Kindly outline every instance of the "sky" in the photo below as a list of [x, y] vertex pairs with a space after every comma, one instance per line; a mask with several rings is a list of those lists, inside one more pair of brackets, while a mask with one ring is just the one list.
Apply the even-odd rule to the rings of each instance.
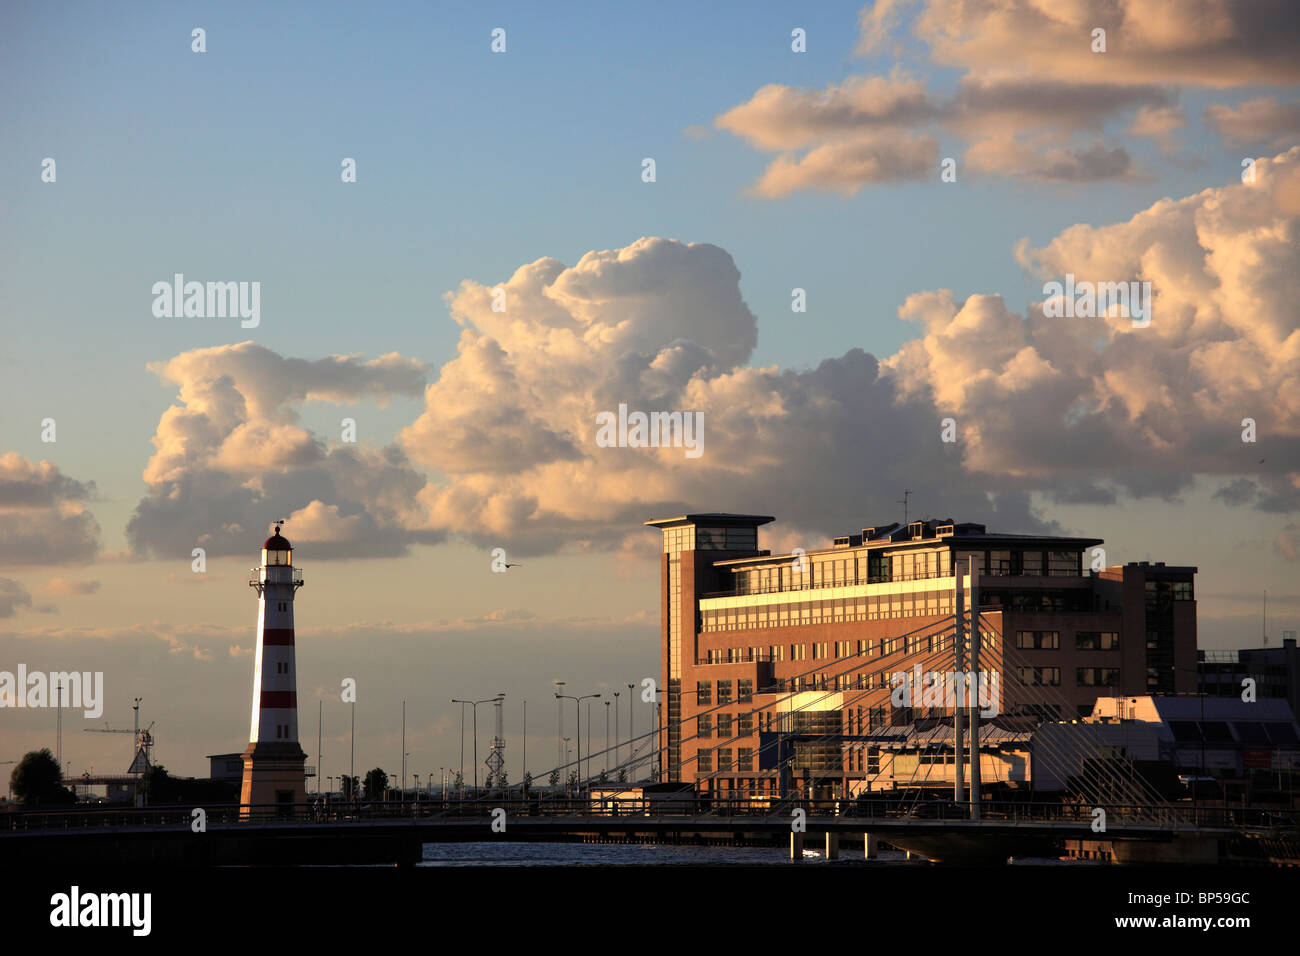
[[[658, 542], [643, 520], [695, 510], [775, 514], [760, 547], [821, 547], [834, 535], [899, 518], [905, 489], [912, 514], [1105, 538], [1109, 563], [1149, 559], [1196, 566], [1202, 647], [1247, 647], [1300, 626], [1300, 124], [1298, 14], [1284, 2], [887, 0], [859, 4], [413, 4], [6, 4], [0, 25], [0, 669], [104, 671], [107, 703], [99, 720], [65, 717], [63, 752], [73, 774], [124, 769], [129, 738], [82, 733], [90, 726], [130, 727], [134, 696], [170, 771], [204, 775], [207, 755], [246, 746], [257, 601], [245, 580], [272, 519], [284, 517], [307, 581], [296, 607], [301, 738], [313, 764], [320, 702], [324, 774], [346, 773], [350, 739], [340, 681], [358, 679], [356, 769], [401, 769], [400, 702], [406, 699], [408, 771], [461, 766], [461, 699], [507, 694], [508, 770], [520, 779], [527, 703], [528, 769], [549, 770], [558, 746], [552, 681], [598, 693], [593, 734], [604, 747], [602, 704], [621, 688], [621, 725], [649, 726], [649, 706], [626, 709], [626, 685], [658, 673]], [[705, 451], [599, 447], [594, 416], [619, 407], [702, 412]], [[1047, 317], [1045, 284], [1070, 275], [1088, 282], [1150, 282], [1153, 309], [1145, 327], [1125, 315]], [[191, 281], [259, 282], [260, 319], [156, 315], [154, 286], [179, 272]], [[55, 742], [50, 712], [0, 711], [0, 761]], [[492, 573], [494, 547], [523, 566]]]

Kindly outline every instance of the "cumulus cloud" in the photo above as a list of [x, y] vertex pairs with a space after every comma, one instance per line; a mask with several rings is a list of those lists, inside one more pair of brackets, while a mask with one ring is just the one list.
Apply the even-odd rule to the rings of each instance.
[[13, 579], [0, 577], [0, 618], [12, 617], [19, 608], [30, 608], [33, 602], [30, 594], [20, 582]]
[[93, 560], [98, 550], [99, 526], [85, 504], [95, 493], [94, 482], [80, 482], [64, 474], [50, 461], [33, 462], [13, 451], [0, 456], [0, 565], [38, 566], [87, 562]]
[[[1291, 305], [1300, 294], [1300, 151], [1259, 161], [1256, 179], [1157, 203], [1121, 223], [1073, 226], [1040, 248], [1019, 247], [1021, 265], [1048, 280], [1071, 272], [1080, 282], [1148, 281], [1153, 293], [1151, 324], [1141, 329], [1119, 314], [1073, 319], [1046, 319], [1039, 303], [1018, 315], [994, 292], [959, 299], [946, 289], [916, 292], [898, 310], [920, 335], [883, 360], [856, 348], [805, 370], [752, 365], [758, 322], [740, 294], [740, 273], [729, 254], [716, 246], [645, 237], [624, 248], [590, 252], [570, 267], [550, 258], [523, 265], [501, 283], [506, 311], [493, 310], [497, 286], [465, 281], [446, 300], [461, 331], [456, 353], [423, 390], [424, 409], [387, 449], [330, 448], [296, 422], [291, 404], [262, 401], [260, 417], [251, 417], [238, 361], [217, 349], [181, 385], [190, 400], [163, 417], [158, 455], [148, 471], [157, 485], [136, 516], [154, 522], [147, 540], [176, 542], [187, 560], [192, 541], [248, 551], [248, 529], [271, 513], [290, 516], [289, 535], [316, 556], [383, 554], [450, 535], [514, 555], [645, 546], [644, 519], [688, 510], [778, 513], [784, 534], [823, 536], [888, 520], [901, 489], [910, 488], [918, 514], [979, 521], [1008, 530], [1052, 530], [1029, 507], [1034, 492], [1065, 503], [1106, 503], [1126, 495], [1175, 495], [1198, 475], [1220, 476], [1223, 502], [1282, 511], [1300, 506], [1300, 318]], [[683, 447], [604, 447], [597, 443], [597, 416], [624, 405], [631, 411], [703, 413], [702, 455], [688, 458]], [[225, 445], [241, 428], [296, 428], [309, 454], [259, 467]], [[1261, 444], [1240, 442], [1240, 421], [1256, 420]], [[938, 440], [945, 417], [956, 419], [958, 443]], [[174, 420], [195, 420], [183, 441], [168, 432]]]
[[[926, 45], [935, 63], [965, 68], [980, 75], [1029, 74], [1042, 77], [1120, 85], [1170, 83], [1219, 88], [1256, 84], [1285, 84], [1300, 81], [1300, 62], [1294, 55], [1300, 43], [1300, 16], [1290, 0], [1253, 0], [1247, 4], [1230, 0], [1071, 0], [1062, 4], [1037, 0], [926, 0], [912, 23], [912, 33]], [[864, 20], [860, 48], [868, 51], [883, 42], [885, 31]], [[1092, 52], [1092, 32], [1096, 27], [1106, 30], [1106, 52]]]
[[[641, 520], [686, 509], [764, 511], [779, 504], [784, 521], [829, 533], [845, 519], [844, 501], [862, 501], [865, 514], [848, 519], [873, 523], [869, 501], [891, 501], [905, 485], [938, 508], [982, 517], [1000, 514], [1008, 525], [1032, 524], [1026, 496], [1009, 486], [993, 497], [960, 481], [960, 454], [934, 439], [939, 426], [931, 404], [900, 402], [895, 386], [881, 376], [877, 360], [858, 349], [806, 372], [748, 365], [758, 325], [739, 293], [739, 272], [728, 253], [714, 246], [647, 237], [623, 249], [590, 253], [570, 268], [546, 259], [521, 268], [505, 283], [507, 312], [493, 312], [489, 287], [467, 282], [449, 298], [451, 313], [463, 327], [458, 353], [425, 392], [426, 411], [398, 439], [407, 456], [443, 476], [420, 492], [428, 527], [452, 532], [486, 546], [501, 544], [520, 554], [616, 543], [625, 536], [644, 542]], [[606, 448], [596, 445], [596, 415], [624, 404], [631, 410], [703, 412], [704, 454], [692, 460], [679, 448]]]
[[[820, 91], [768, 84], [747, 101], [719, 115], [714, 125], [743, 138], [760, 150], [779, 153], [752, 188], [757, 195], [774, 198], [805, 187], [853, 193], [864, 185], [937, 176], [941, 147], [934, 133], [950, 134], [972, 143], [964, 156], [970, 171], [1050, 181], [1089, 181], [1130, 176], [1132, 163], [1127, 152], [1091, 137], [1113, 114], [1138, 111], [1148, 126], [1159, 125], [1155, 111], [1176, 111], [1169, 94], [1154, 86], [1120, 87], [1072, 82], [967, 77], [950, 97], [930, 95], [922, 81], [897, 70], [888, 77], [856, 77]], [[1160, 119], [1167, 127], [1173, 113]]]
[[[1079, 0], [1057, 5], [1035, 0], [932, 0], [919, 4], [881, 0], [860, 12], [858, 53], [874, 54], [903, 31], [904, 12], [911, 13], [908, 29], [923, 46], [932, 64], [963, 70], [951, 95], [932, 93], [925, 79], [896, 66], [888, 75], [858, 75], [816, 90], [770, 83], [715, 118], [714, 125], [775, 156], [750, 191], [769, 199], [807, 188], [852, 193], [867, 185], [937, 177], [939, 152], [957, 156], [956, 143], [964, 143], [964, 171], [1054, 184], [1134, 179], [1141, 172], [1119, 135], [1152, 139], [1168, 154], [1178, 150], [1172, 134], [1187, 124], [1178, 98], [1180, 87], [1230, 87], [1250, 83], [1292, 84], [1300, 80], [1294, 49], [1300, 46], [1300, 16], [1283, 0], [1263, 0], [1255, 6], [1223, 0]], [[1210, 107], [1207, 122], [1240, 139], [1271, 129], [1267, 142], [1281, 145], [1296, 125], [1293, 109], [1268, 98], [1236, 109]], [[1106, 29], [1106, 52], [1093, 52], [1093, 28]]]
[[[396, 395], [417, 396], [425, 386], [425, 365], [393, 354], [369, 360], [344, 355], [312, 360], [285, 357], [250, 342], [190, 351], [149, 367], [164, 381], [179, 387], [179, 401], [163, 413], [153, 440], [156, 451], [143, 472], [151, 492], [139, 502], [127, 530], [132, 549], [140, 555], [188, 559], [193, 547], [203, 547], [209, 556], [248, 552], [250, 543], [275, 517], [301, 518], [315, 558], [402, 554], [414, 540], [433, 540], [428, 532], [405, 532], [403, 516], [424, 481], [397, 447], [378, 449], [359, 444], [330, 444], [300, 424], [299, 409], [306, 402], [342, 403], [369, 400], [382, 405]], [[285, 532], [292, 537], [296, 527], [292, 520]]]
[[[1076, 282], [1149, 281], [1153, 297], [1151, 323], [1142, 329], [1118, 314], [1097, 318], [1046, 318], [1037, 304], [1022, 317], [1009, 311], [999, 296], [972, 296], [960, 303], [947, 291], [919, 293], [907, 299], [899, 314], [923, 327], [924, 334], [885, 362], [907, 394], [925, 393], [966, 426], [968, 464], [977, 471], [1028, 476], [1072, 475], [1074, 480], [1115, 482], [1135, 494], [1172, 494], [1198, 474], [1233, 476], [1256, 472], [1221, 489], [1218, 498], [1274, 510], [1300, 508], [1300, 315], [1294, 307], [1300, 285], [1300, 147], [1258, 163], [1256, 182], [1209, 189], [1181, 200], [1162, 200], [1125, 222], [1105, 226], [1075, 225], [1040, 249], [1020, 248], [1021, 263], [1047, 280], [1073, 273]], [[1242, 421], [1251, 417], [1268, 443], [1264, 464], [1258, 462], [1260, 445], [1241, 442]]]

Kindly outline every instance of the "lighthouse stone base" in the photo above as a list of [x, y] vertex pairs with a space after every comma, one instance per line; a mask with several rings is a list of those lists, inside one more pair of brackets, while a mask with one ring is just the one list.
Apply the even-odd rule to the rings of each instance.
[[292, 813], [292, 804], [306, 803], [305, 766], [306, 755], [296, 742], [251, 742], [243, 755], [243, 775], [241, 789], [241, 819], [247, 819], [254, 815], [265, 816], [273, 812], [274, 807], [287, 816]]

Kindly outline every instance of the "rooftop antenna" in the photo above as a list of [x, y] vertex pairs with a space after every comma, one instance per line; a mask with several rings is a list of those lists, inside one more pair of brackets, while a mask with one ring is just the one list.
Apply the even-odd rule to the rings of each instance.
[[1263, 593], [1263, 610], [1262, 627], [1263, 647], [1268, 647], [1267, 624], [1267, 590], [1265, 589]]
[[904, 525], [908, 525], [908, 500], [911, 493], [910, 490], [905, 490], [903, 499], [897, 502], [903, 505], [904, 509]]

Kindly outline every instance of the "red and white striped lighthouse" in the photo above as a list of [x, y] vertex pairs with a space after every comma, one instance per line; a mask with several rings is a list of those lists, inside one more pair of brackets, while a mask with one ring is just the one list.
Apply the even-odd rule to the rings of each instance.
[[241, 792], [242, 815], [248, 817], [252, 806], [281, 805], [306, 802], [305, 755], [298, 742], [294, 624], [293, 606], [296, 590], [304, 584], [301, 569], [293, 568], [291, 543], [281, 536], [279, 522], [262, 547], [261, 566], [253, 570], [249, 583], [259, 594], [259, 611], [249, 744], [243, 756], [244, 765]]

